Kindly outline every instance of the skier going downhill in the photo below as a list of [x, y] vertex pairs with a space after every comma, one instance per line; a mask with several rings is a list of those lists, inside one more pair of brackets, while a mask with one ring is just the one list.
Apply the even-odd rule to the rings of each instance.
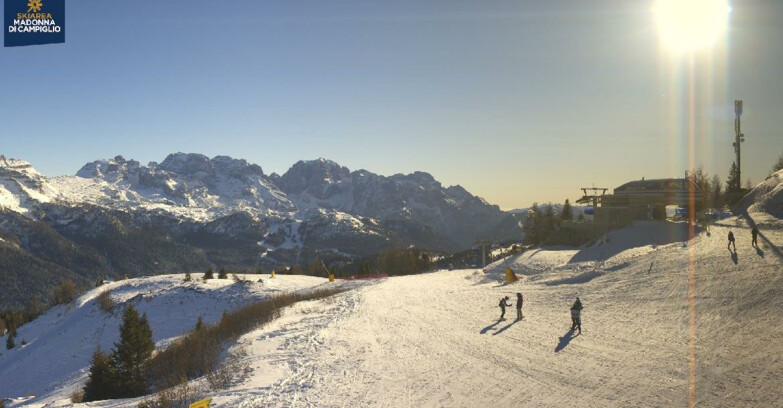
[[518, 292], [517, 295], [516, 309], [517, 313], [517, 320], [521, 320], [523, 317], [522, 312], [523, 298], [522, 294]]
[[500, 300], [499, 306], [501, 310], [501, 315], [499, 320], [504, 320], [505, 311], [506, 309], [504, 308], [511, 306], [511, 304], [509, 304], [505, 303], [509, 300], [509, 296], [506, 296]]
[[575, 302], [570, 310], [571, 312], [572, 323], [571, 330], [572, 331], [578, 328], [579, 334], [581, 334], [581, 311], [583, 307], [579, 297], [577, 297]]

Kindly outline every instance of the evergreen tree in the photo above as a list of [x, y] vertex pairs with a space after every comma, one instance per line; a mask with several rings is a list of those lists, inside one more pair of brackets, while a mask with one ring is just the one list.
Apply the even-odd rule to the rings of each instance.
[[573, 219], [573, 213], [571, 205], [569, 199], [566, 199], [561, 212], [561, 219], [567, 221], [572, 221]]
[[551, 202], [545, 206], [544, 219], [545, 220], [542, 233], [545, 241], [555, 229], [558, 224], [559, 226], [559, 221], [556, 217], [554, 207]]
[[733, 162], [730, 168], [729, 174], [728, 178], [726, 182], [726, 191], [732, 191], [740, 188], [739, 171], [738, 166], [737, 168], [736, 162]]
[[194, 330], [198, 331], [203, 329], [205, 328], [205, 324], [202, 316], [200, 316], [195, 326], [195, 328]]
[[228, 279], [227, 272], [224, 267], [221, 267], [218, 274], [218, 279]]
[[117, 394], [117, 375], [109, 357], [101, 352], [100, 350], [96, 350], [94, 354], [88, 380], [84, 388], [84, 394], [83, 401], [85, 402], [109, 399], [114, 398]]
[[6, 343], [6, 348], [9, 350], [14, 348], [15, 346], [15, 340], [14, 342], [15, 336], [15, 330], [11, 330], [8, 335]]
[[208, 268], [204, 275], [203, 276], [203, 280], [215, 279], [214, 278], [214, 274], [211, 268]]
[[537, 203], [534, 202], [528, 211], [522, 228], [525, 235], [524, 239], [525, 243], [532, 244], [538, 244], [538, 230], [537, 226], [539, 222], [539, 211]]
[[139, 396], [148, 393], [148, 387], [146, 373], [146, 364], [153, 350], [155, 345], [152, 339], [152, 333], [145, 313], [140, 318], [134, 307], [130, 304], [123, 314], [123, 322], [120, 328], [120, 342], [115, 344], [115, 349], [111, 357], [112, 364], [116, 371], [119, 385], [116, 396], [122, 398]]

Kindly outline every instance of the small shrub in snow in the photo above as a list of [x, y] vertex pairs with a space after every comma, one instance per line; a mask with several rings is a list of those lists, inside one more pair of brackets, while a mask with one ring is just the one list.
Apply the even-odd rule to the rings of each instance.
[[228, 278], [227, 271], [224, 269], [226, 268], [221, 267], [218, 274], [218, 279], [226, 279]]
[[184, 282], [190, 282], [192, 279], [190, 272], [187, 272], [185, 275]]
[[194, 330], [197, 331], [201, 330], [205, 328], [205, 325], [203, 321], [203, 317], [200, 316], [198, 319], [196, 324]]
[[51, 297], [51, 302], [53, 305], [66, 304], [72, 302], [76, 297], [76, 291], [75, 284], [71, 281], [65, 281], [53, 289]]
[[180, 384], [176, 386], [168, 388], [159, 392], [153, 396], [145, 398], [142, 402], [138, 404], [137, 408], [188, 408], [190, 404], [199, 400], [203, 399], [206, 392], [202, 387], [191, 385], [183, 378]]
[[207, 374], [206, 377], [211, 389], [214, 391], [218, 391], [229, 387], [236, 381], [249, 371], [249, 364], [241, 358], [247, 355], [246, 349], [241, 348], [226, 359], [224, 366]]
[[103, 292], [98, 296], [97, 301], [98, 304], [101, 309], [109, 314], [113, 309], [115, 304], [111, 297], [111, 292], [112, 291], [108, 290]]
[[8, 336], [6, 342], [6, 348], [9, 350], [14, 348], [15, 346], [15, 340], [14, 342], [15, 332], [13, 331], [11, 331]]
[[73, 403], [79, 403], [83, 402], [84, 395], [84, 391], [81, 389], [77, 389], [72, 392], [72, 393], [70, 397], [70, 401]]

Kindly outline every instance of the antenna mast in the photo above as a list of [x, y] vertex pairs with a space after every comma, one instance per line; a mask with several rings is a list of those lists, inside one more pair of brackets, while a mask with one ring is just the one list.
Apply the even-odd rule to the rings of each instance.
[[736, 116], [735, 123], [735, 141], [733, 144], [736, 155], [737, 171], [737, 179], [735, 188], [738, 192], [741, 188], [741, 143], [745, 141], [744, 136], [741, 132], [741, 122], [740, 118], [742, 114], [743, 110], [743, 100], [735, 100], [735, 112]]

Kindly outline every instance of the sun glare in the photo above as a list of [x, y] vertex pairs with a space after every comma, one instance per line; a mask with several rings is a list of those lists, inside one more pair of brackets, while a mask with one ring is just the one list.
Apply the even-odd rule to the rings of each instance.
[[654, 9], [662, 42], [670, 49], [680, 52], [688, 52], [710, 47], [720, 35], [726, 31], [729, 13], [731, 9], [727, 0], [657, 0]]

